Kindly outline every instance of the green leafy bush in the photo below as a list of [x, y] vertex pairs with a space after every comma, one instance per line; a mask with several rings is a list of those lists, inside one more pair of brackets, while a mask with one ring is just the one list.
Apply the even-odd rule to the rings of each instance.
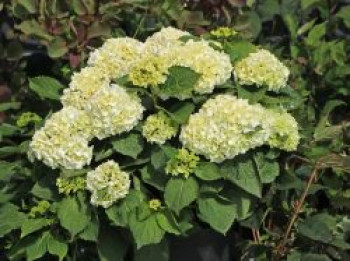
[[[349, 7], [340, 1], [266, 1], [221, 1], [203, 4], [188, 1], [185, 6], [179, 1], [122, 1], [117, 6], [103, 1], [76, 1], [70, 6], [64, 2], [30, 1], [8, 1], [1, 5], [8, 17], [14, 17], [16, 26], [1, 45], [2, 71], [0, 83], [11, 87], [12, 98], [0, 104], [0, 110], [7, 118], [0, 126], [0, 248], [3, 255], [12, 260], [56, 257], [69, 260], [169, 260], [168, 245], [174, 237], [186, 237], [203, 228], [210, 228], [225, 235], [230, 241], [234, 259], [279, 260], [349, 260], [349, 136], [348, 79]], [[55, 59], [51, 75], [32, 74], [33, 78], [27, 79], [28, 58], [24, 56], [29, 38], [48, 48], [42, 50]], [[147, 38], [154, 31], [171, 24], [203, 35], [199, 37], [169, 28]], [[73, 28], [80, 28], [85, 36], [96, 29], [97, 34], [88, 39], [76, 37]], [[146, 40], [146, 44], [127, 38], [119, 38], [126, 35]], [[52, 31], [51, 22], [59, 17], [58, 30]], [[229, 26], [209, 31], [221, 24]], [[90, 46], [101, 46], [89, 53]], [[220, 21], [215, 14], [225, 14]]]

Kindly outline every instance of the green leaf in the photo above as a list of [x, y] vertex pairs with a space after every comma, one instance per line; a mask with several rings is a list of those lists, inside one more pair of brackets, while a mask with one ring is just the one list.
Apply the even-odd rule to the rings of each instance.
[[47, 249], [50, 254], [58, 256], [60, 261], [62, 261], [67, 254], [68, 250], [68, 246], [67, 243], [63, 242], [63, 241], [56, 238], [50, 233], [48, 237], [47, 244]]
[[10, 180], [13, 174], [15, 174], [16, 170], [16, 169], [18, 166], [19, 168], [18, 163], [12, 163], [4, 161], [0, 161], [0, 181], [4, 181], [6, 182]]
[[126, 240], [123, 240], [118, 232], [112, 229], [105, 229], [103, 230], [102, 230], [99, 236], [98, 244], [97, 245], [100, 261], [123, 261], [127, 248], [125, 241]]
[[169, 261], [170, 256], [169, 255], [169, 248], [167, 243], [166, 240], [162, 240], [159, 244], [156, 244], [145, 246], [137, 250], [135, 250], [135, 254], [134, 261]]
[[235, 189], [230, 188], [224, 190], [220, 193], [219, 197], [227, 201], [227, 200], [231, 202], [233, 205], [234, 210], [235, 208], [236, 217], [238, 220], [242, 220], [248, 218], [251, 214], [251, 208], [253, 204], [254, 200], [254, 197], [240, 189]]
[[157, 172], [151, 165], [147, 165], [140, 170], [142, 176], [142, 180], [146, 183], [156, 188], [161, 191], [164, 191], [165, 187], [166, 184], [168, 180], [168, 176], [163, 173]]
[[33, 187], [31, 191], [32, 194], [37, 197], [43, 199], [48, 200], [57, 201], [60, 197], [57, 190], [56, 183], [56, 177], [53, 175], [44, 175]]
[[101, 36], [110, 37], [111, 33], [111, 29], [109, 24], [107, 23], [103, 23], [100, 21], [95, 21], [88, 27], [87, 38], [88, 39], [96, 38]]
[[186, 179], [180, 178], [171, 178], [166, 185], [164, 197], [167, 205], [178, 214], [183, 208], [187, 206], [197, 198], [199, 191], [199, 186], [197, 182], [194, 177], [190, 177]]
[[232, 62], [237, 62], [245, 58], [251, 53], [256, 51], [256, 46], [255, 46], [249, 42], [245, 41], [237, 41], [233, 42], [229, 42], [224, 44], [224, 51], [229, 55]]
[[27, 260], [29, 260], [29, 261], [37, 259], [43, 256], [44, 256], [47, 251], [47, 245], [49, 237], [49, 232], [45, 231], [42, 235], [38, 237], [26, 248]]
[[163, 230], [167, 232], [172, 234], [179, 235], [181, 234], [181, 232], [179, 228], [175, 218], [171, 212], [172, 211], [167, 210], [163, 210], [163, 211], [156, 213], [156, 216], [158, 224]]
[[21, 154], [22, 152], [21, 148], [18, 146], [5, 146], [0, 148], [0, 158], [4, 158], [15, 154]]
[[0, 221], [1, 219], [0, 226], [0, 238], [2, 237], [13, 230], [16, 229], [20, 228], [22, 224], [27, 218], [25, 214], [19, 211], [17, 206], [10, 203], [9, 203], [0, 207]]
[[134, 190], [130, 190], [127, 196], [119, 203], [113, 205], [105, 211], [108, 217], [115, 225], [120, 226], [126, 226], [129, 222], [129, 217], [131, 213], [135, 212], [138, 206], [144, 201], [144, 197], [142, 193], [140, 191]]
[[324, 243], [331, 243], [333, 239], [333, 231], [337, 224], [335, 218], [327, 214], [317, 214], [313, 216], [307, 218], [303, 223], [299, 224], [298, 228], [298, 232], [304, 236], [316, 241], [320, 241]]
[[30, 79], [29, 84], [29, 88], [36, 93], [43, 99], [46, 99], [59, 100], [60, 96], [60, 92], [64, 87], [62, 84], [55, 79], [50, 77], [42, 76], [37, 76], [39, 77], [32, 78]]
[[235, 209], [232, 203], [229, 203], [212, 196], [208, 197], [202, 197], [198, 199], [199, 215], [200, 219], [206, 222], [215, 230], [223, 234], [227, 232], [233, 223], [236, 216]]
[[195, 175], [199, 178], [203, 180], [209, 181], [216, 180], [223, 178], [221, 174], [221, 172], [219, 168], [215, 163], [207, 162], [199, 162], [195, 170]]
[[21, 130], [17, 127], [9, 124], [4, 123], [0, 125], [0, 139], [1, 141], [1, 137], [10, 136], [15, 134]]
[[61, 225], [69, 231], [73, 237], [86, 228], [89, 223], [89, 217], [87, 211], [83, 211], [85, 210], [80, 205], [77, 199], [73, 197], [67, 197], [62, 200], [62, 201], [58, 203], [57, 214], [59, 220]]
[[190, 97], [196, 83], [200, 76], [200, 75], [188, 67], [174, 66], [169, 69], [169, 74], [165, 83], [158, 86], [159, 90], [158, 90], [160, 95], [179, 98], [186, 97]]
[[0, 104], [0, 112], [10, 110], [17, 110], [21, 107], [21, 103], [19, 102], [5, 102]]
[[153, 167], [157, 170], [163, 170], [166, 164], [169, 157], [167, 157], [164, 151], [158, 146], [153, 146], [151, 150], [151, 163]]
[[25, 8], [28, 13], [33, 14], [36, 12], [36, 8], [35, 1], [31, 0], [23, 0], [17, 3], [19, 4]]
[[67, 46], [67, 43], [63, 38], [57, 37], [55, 39], [48, 44], [47, 49], [49, 56], [53, 58], [58, 58], [62, 56], [68, 52], [69, 50]]
[[22, 238], [32, 233], [37, 231], [50, 224], [50, 220], [43, 218], [37, 218], [35, 219], [27, 219], [23, 221], [21, 228], [21, 238]]
[[82, 240], [97, 242], [98, 238], [99, 228], [98, 222], [94, 219], [92, 219], [84, 230], [79, 234], [79, 238], [84, 239]]
[[39, 24], [36, 20], [32, 19], [34, 20], [28, 20], [24, 21], [16, 27], [20, 30], [25, 34], [31, 36], [36, 36], [44, 39], [50, 41], [54, 39], [54, 37], [49, 34], [48, 34], [43, 25]]
[[350, 6], [343, 6], [338, 12], [336, 15], [336, 17], [341, 18], [346, 26], [346, 27], [350, 28]]
[[141, 221], [137, 220], [136, 215], [131, 215], [130, 220], [130, 229], [136, 242], [137, 248], [141, 248], [143, 246], [151, 244], [156, 244], [160, 242], [163, 238], [165, 233], [164, 230], [162, 230], [158, 224], [157, 220], [156, 215], [152, 215], [148, 217], [148, 218]]
[[262, 183], [270, 183], [274, 181], [279, 174], [280, 173], [280, 169], [279, 165], [277, 161], [267, 159], [263, 153], [255, 153], [254, 158], [257, 169], [260, 179]]
[[118, 152], [124, 155], [129, 156], [135, 159], [136, 159], [138, 155], [142, 152], [144, 144], [142, 137], [140, 134], [130, 133], [132, 134], [124, 135], [122, 136], [117, 138], [112, 141], [113, 148]]
[[252, 160], [249, 156], [245, 155], [238, 155], [233, 160], [229, 160], [223, 163], [222, 170], [221, 170], [224, 174], [227, 180], [232, 182], [247, 192], [260, 198], [262, 190], [262, 185], [260, 181], [258, 173], [257, 173]]
[[305, 41], [306, 44], [313, 47], [317, 47], [319, 44], [322, 38], [325, 36], [326, 32], [326, 23], [324, 22], [313, 27], [309, 33]]
[[169, 110], [171, 114], [173, 120], [177, 122], [179, 124], [185, 124], [188, 120], [190, 116], [195, 109], [195, 105], [191, 104], [193, 103], [186, 102], [180, 103], [181, 102], [177, 103]]

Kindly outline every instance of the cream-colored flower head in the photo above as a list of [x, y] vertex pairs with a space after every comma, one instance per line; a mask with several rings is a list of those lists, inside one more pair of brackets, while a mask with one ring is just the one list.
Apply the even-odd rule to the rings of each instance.
[[223, 84], [230, 78], [232, 70], [231, 62], [229, 57], [226, 53], [213, 49], [209, 44], [209, 42], [203, 40], [201, 41], [197, 41], [189, 40], [183, 45], [174, 48], [173, 55], [172, 64], [187, 67], [189, 67], [196, 72], [201, 75], [196, 84], [194, 88], [195, 92], [200, 93], [211, 93], [215, 87], [215, 86]]
[[112, 38], [107, 40], [102, 46], [91, 53], [88, 62], [89, 65], [99, 68], [108, 78], [112, 79], [121, 77], [129, 73], [130, 68], [137, 63], [139, 58], [142, 57], [144, 50], [144, 44], [132, 38], [126, 37], [121, 38]]
[[99, 90], [95, 95], [94, 94], [86, 105], [86, 110], [91, 119], [94, 134], [98, 139], [102, 139], [119, 134], [123, 132], [129, 131], [141, 120], [143, 111], [144, 109], [139, 98], [135, 95], [128, 94], [125, 89], [117, 85], [110, 85], [112, 86]]
[[90, 163], [92, 156], [92, 147], [88, 147], [88, 142], [92, 137], [91, 124], [90, 119], [86, 113], [73, 107], [65, 107], [60, 111], [55, 113], [47, 120], [45, 124], [40, 130], [36, 131], [29, 146], [29, 155], [31, 159], [35, 158], [42, 161], [53, 169], [61, 167], [68, 169], [80, 169], [85, 165]]
[[86, 184], [87, 189], [91, 192], [91, 204], [102, 207], [107, 208], [111, 205], [118, 200], [124, 198], [128, 194], [130, 186], [130, 181], [129, 174], [121, 170], [118, 164], [111, 160], [100, 165], [94, 170], [87, 173]]
[[63, 94], [61, 98], [61, 101], [64, 106], [71, 106], [75, 107], [79, 109], [83, 109], [86, 103], [94, 93], [103, 88], [107, 87], [109, 84], [109, 79], [106, 77], [101, 69], [93, 67], [87, 67], [83, 69], [78, 73], [75, 73], [72, 78], [70, 83], [69, 88], [65, 89]]
[[271, 133], [267, 143], [272, 147], [276, 147], [280, 149], [288, 151], [292, 151], [296, 150], [300, 139], [298, 131], [298, 125], [296, 121], [293, 116], [285, 112], [278, 112], [270, 110]]
[[196, 153], [204, 156], [213, 162], [221, 162], [226, 159], [231, 159], [237, 155], [247, 152], [250, 149], [264, 144], [267, 140], [269, 136], [269, 129], [265, 122], [265, 109], [259, 105], [249, 105], [247, 100], [239, 99], [231, 95], [219, 95], [214, 98], [207, 101], [198, 112], [190, 116], [188, 123], [182, 129], [180, 139], [183, 145]]
[[235, 78], [240, 84], [245, 85], [251, 85], [255, 84], [258, 86], [267, 86], [268, 90], [278, 92], [282, 88], [286, 86], [288, 79], [290, 73], [288, 68], [279, 61], [273, 54], [266, 50], [261, 49], [256, 52], [249, 54], [249, 56], [236, 63], [234, 67], [234, 74]]
[[166, 143], [164, 142], [175, 136], [177, 132], [177, 128], [176, 126], [168, 116], [163, 112], [159, 112], [156, 114], [150, 115], [145, 121], [143, 126], [142, 129], [142, 134], [146, 139], [147, 141], [151, 143], [155, 143], [160, 145]]
[[154, 33], [152, 36], [148, 37], [145, 43], [145, 48], [146, 52], [155, 55], [164, 54], [164, 53], [172, 50], [175, 46], [180, 45], [183, 43], [178, 39], [184, 36], [188, 36], [191, 35], [187, 32], [176, 29], [172, 27], [165, 27], [167, 28], [163, 28], [158, 32]]

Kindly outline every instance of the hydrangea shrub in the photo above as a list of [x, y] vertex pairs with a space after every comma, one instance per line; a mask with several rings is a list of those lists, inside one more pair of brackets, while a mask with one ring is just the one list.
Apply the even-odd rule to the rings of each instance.
[[[113, 38], [91, 53], [86, 67], [73, 75], [69, 88], [65, 89], [61, 98], [63, 109], [53, 113], [35, 133], [29, 145], [29, 159], [40, 161], [52, 169], [61, 169], [56, 182], [59, 194], [72, 200], [77, 193], [89, 197], [91, 205], [86, 208], [105, 212], [113, 225], [130, 230], [138, 248], [151, 244], [160, 243], [167, 234], [185, 235], [195, 226], [198, 219], [224, 235], [235, 221], [249, 217], [256, 200], [261, 197], [264, 183], [270, 183], [278, 176], [279, 166], [273, 160], [274, 168], [263, 171], [258, 164], [264, 164], [264, 158], [275, 159], [280, 151], [296, 151], [299, 142], [298, 123], [288, 111], [288, 105], [276, 103], [273, 107], [263, 100], [259, 101], [241, 95], [242, 88], [248, 92], [255, 88], [251, 94], [253, 98], [263, 90], [262, 98], [278, 100], [279, 91], [286, 89], [292, 91], [288, 85], [289, 70], [279, 59], [267, 50], [254, 46], [242, 53], [240, 49], [230, 48], [228, 52], [226, 46], [238, 43], [246, 43], [236, 34], [218, 30], [202, 38], [195, 37], [187, 32], [169, 27], [163, 29], [141, 42], [131, 38]], [[243, 205], [244, 197], [245, 212], [236, 211]]]

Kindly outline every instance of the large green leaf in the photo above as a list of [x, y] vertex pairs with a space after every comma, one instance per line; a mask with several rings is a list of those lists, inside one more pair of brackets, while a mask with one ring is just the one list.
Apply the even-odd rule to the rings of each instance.
[[267, 158], [265, 156], [263, 153], [259, 152], [254, 155], [254, 158], [257, 169], [260, 179], [262, 183], [270, 183], [274, 181], [279, 174], [280, 168], [278, 162]]
[[224, 174], [226, 179], [232, 182], [241, 188], [249, 193], [258, 197], [261, 197], [262, 189], [262, 185], [258, 174], [254, 165], [254, 163], [250, 155], [243, 155], [237, 156], [232, 160], [228, 160], [224, 162], [221, 170]]
[[147, 218], [140, 221], [138, 220], [136, 215], [131, 215], [130, 220], [130, 229], [132, 233], [137, 246], [137, 248], [139, 248], [146, 245], [159, 243], [163, 239], [165, 232], [158, 224], [156, 215], [151, 215]]
[[18, 163], [15, 162], [11, 163], [10, 162], [0, 161], [0, 181], [9, 181], [11, 178], [14, 173], [15, 175], [15, 171], [18, 166]]
[[310, 31], [306, 39], [305, 40], [306, 44], [313, 47], [317, 47], [319, 44], [322, 38], [325, 36], [326, 32], [326, 23], [322, 23], [313, 27]]
[[225, 235], [229, 229], [234, 221], [236, 214], [233, 204], [219, 199], [214, 196], [209, 196], [211, 197], [205, 196], [207, 197], [202, 197], [198, 199], [199, 213], [199, 218], [208, 223], [215, 230]]
[[108, 217], [115, 225], [120, 226], [127, 226], [129, 222], [129, 218], [131, 214], [131, 213], [135, 212], [138, 206], [144, 201], [144, 197], [142, 193], [140, 191], [134, 190], [130, 190], [127, 196], [119, 203], [113, 205], [105, 211]]
[[2, 237], [13, 230], [16, 229], [20, 228], [22, 224], [27, 218], [27, 217], [24, 213], [20, 212], [17, 206], [10, 203], [9, 203], [0, 207], [0, 221], [1, 219], [0, 226], [0, 238]]
[[143, 181], [148, 184], [152, 186], [153, 186], [159, 190], [164, 191], [168, 178], [164, 173], [158, 172], [150, 165], [147, 165], [140, 170], [142, 176], [141, 176]]
[[29, 84], [29, 88], [36, 93], [43, 99], [46, 99], [59, 100], [61, 91], [64, 87], [61, 83], [57, 81], [57, 80], [50, 77], [42, 76], [37, 76], [39, 77], [31, 78]]
[[27, 259], [29, 261], [37, 259], [43, 256], [44, 256], [47, 251], [47, 246], [49, 238], [50, 235], [48, 231], [47, 231], [42, 234], [42, 235], [37, 237], [26, 249]]
[[132, 157], [132, 158], [136, 159], [138, 155], [142, 152], [144, 143], [142, 138], [140, 134], [130, 133], [132, 134], [124, 135], [122, 136], [117, 138], [112, 141], [113, 148], [118, 152], [124, 155]]
[[173, 120], [177, 122], [179, 124], [185, 124], [192, 113], [194, 111], [195, 107], [192, 103], [188, 102], [178, 102], [170, 108], [170, 112]]
[[69, 231], [73, 237], [86, 228], [89, 223], [90, 219], [86, 210], [83, 208], [75, 197], [65, 197], [62, 201], [58, 203], [57, 214], [61, 225]]
[[167, 184], [165, 190], [164, 198], [167, 205], [178, 214], [183, 208], [187, 206], [197, 198], [199, 191], [199, 186], [197, 182], [194, 177], [190, 177], [186, 179], [182, 178], [171, 178]]
[[169, 69], [169, 74], [165, 83], [159, 86], [159, 94], [164, 96], [175, 97], [190, 97], [197, 81], [200, 75], [188, 67], [174, 66]]
[[156, 214], [158, 225], [165, 231], [176, 235], [180, 235], [181, 233], [179, 227], [175, 218], [171, 212], [172, 211], [166, 210], [164, 210], [157, 213]]
[[220, 169], [215, 163], [207, 162], [200, 162], [197, 166], [195, 170], [195, 175], [200, 179], [208, 181], [217, 180], [223, 177], [221, 173]]
[[256, 47], [252, 44], [246, 41], [234, 41], [236, 42], [231, 42], [225, 43], [224, 48], [225, 52], [229, 55], [232, 62], [237, 62], [243, 59], [253, 52], [256, 51]]
[[41, 229], [46, 226], [50, 225], [50, 220], [43, 218], [38, 218], [34, 219], [28, 219], [23, 221], [21, 228], [21, 236], [22, 238], [32, 233]]
[[61, 240], [56, 238], [51, 234], [48, 236], [47, 245], [47, 249], [50, 254], [58, 256], [60, 261], [62, 261], [67, 254], [68, 250], [68, 246], [67, 243], [66, 243]]

